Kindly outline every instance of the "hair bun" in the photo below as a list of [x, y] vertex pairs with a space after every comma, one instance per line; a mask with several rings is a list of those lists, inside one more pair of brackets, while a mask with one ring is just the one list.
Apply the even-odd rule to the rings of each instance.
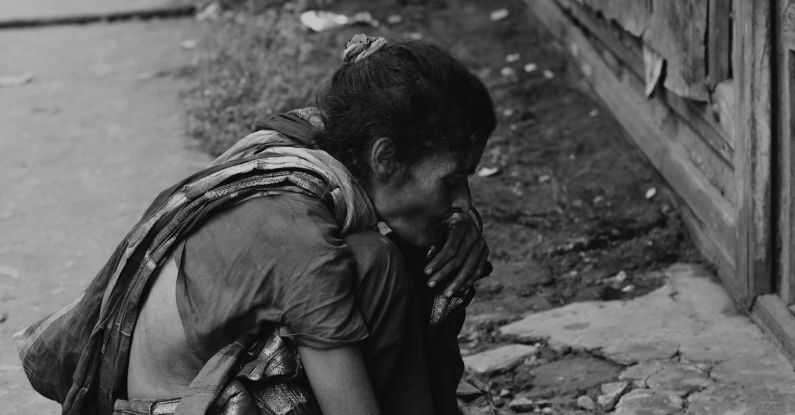
[[342, 58], [343, 63], [358, 62], [382, 48], [382, 47], [388, 43], [386, 39], [382, 37], [369, 37], [364, 34], [355, 34], [347, 43]]

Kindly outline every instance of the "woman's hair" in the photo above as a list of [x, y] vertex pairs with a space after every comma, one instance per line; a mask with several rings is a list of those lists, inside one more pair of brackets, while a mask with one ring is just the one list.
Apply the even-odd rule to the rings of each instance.
[[398, 161], [410, 165], [435, 152], [450, 151], [463, 156], [477, 143], [485, 141], [497, 125], [491, 98], [484, 84], [461, 63], [441, 47], [424, 41], [410, 40], [388, 43], [381, 38], [368, 38], [358, 34], [347, 46], [342, 65], [334, 74], [326, 88], [317, 98], [318, 105], [324, 114], [325, 129], [315, 137], [315, 145], [339, 160], [361, 181], [369, 182], [371, 172], [368, 159], [371, 146], [378, 137], [387, 137], [393, 140]]

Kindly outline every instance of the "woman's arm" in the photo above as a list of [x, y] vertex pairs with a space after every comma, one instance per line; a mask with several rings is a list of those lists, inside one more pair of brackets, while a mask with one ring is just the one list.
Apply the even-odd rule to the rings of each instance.
[[299, 346], [298, 351], [314, 394], [324, 415], [377, 415], [381, 413], [362, 357], [358, 345], [327, 349], [321, 349]]

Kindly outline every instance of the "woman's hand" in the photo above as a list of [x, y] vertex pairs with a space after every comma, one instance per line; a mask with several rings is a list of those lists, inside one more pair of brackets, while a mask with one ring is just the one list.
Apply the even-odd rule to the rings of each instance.
[[434, 287], [447, 284], [444, 290], [444, 295], [449, 297], [463, 287], [471, 286], [476, 280], [488, 276], [493, 268], [487, 260], [489, 252], [488, 246], [483, 238], [479, 224], [475, 217], [462, 213], [455, 213], [448, 220], [448, 237], [441, 248], [435, 246], [431, 247], [428, 256], [432, 258], [427, 265], [424, 271], [429, 277], [428, 286]]

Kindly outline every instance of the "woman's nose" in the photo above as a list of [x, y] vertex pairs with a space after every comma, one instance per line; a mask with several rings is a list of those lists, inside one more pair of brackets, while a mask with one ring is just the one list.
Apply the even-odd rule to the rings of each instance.
[[471, 193], [470, 188], [468, 182], [465, 182], [458, 190], [454, 200], [452, 206], [454, 210], [458, 210], [464, 213], [469, 213], [472, 207]]

